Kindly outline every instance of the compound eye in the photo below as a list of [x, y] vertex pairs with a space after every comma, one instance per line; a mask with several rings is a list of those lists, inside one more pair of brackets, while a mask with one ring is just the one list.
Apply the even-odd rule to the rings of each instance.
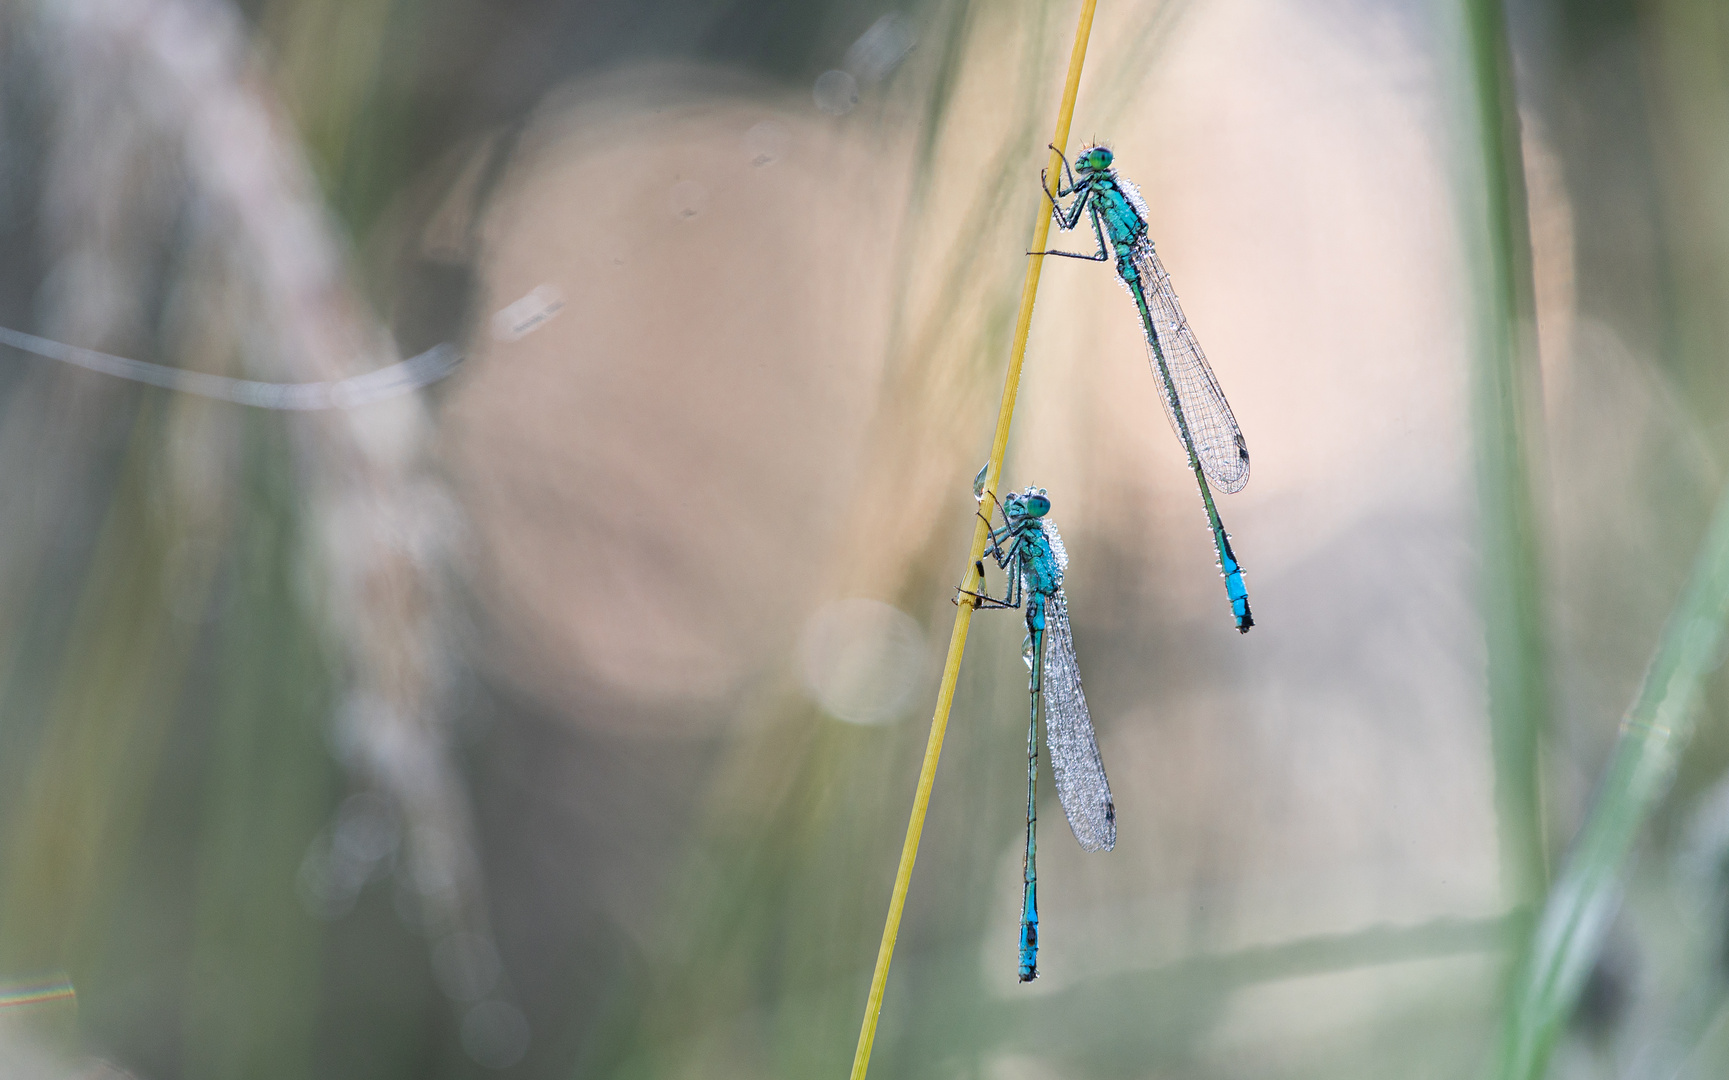
[[1030, 517], [1043, 517], [1051, 510], [1051, 502], [1044, 494], [1036, 494], [1025, 498], [1025, 514]]

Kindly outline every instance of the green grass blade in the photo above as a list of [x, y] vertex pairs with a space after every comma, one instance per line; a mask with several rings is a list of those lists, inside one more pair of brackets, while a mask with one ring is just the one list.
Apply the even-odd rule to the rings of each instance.
[[1678, 607], [1672, 612], [1635, 702], [1627, 714], [1589, 814], [1540, 917], [1510, 999], [1499, 1076], [1505, 1080], [1527, 1080], [1541, 1076], [1556, 1041], [1577, 1000], [1618, 902], [1620, 875], [1640, 826], [1669, 787], [1678, 758], [1692, 734], [1707, 680], [1722, 657], [1725, 618], [1729, 616], [1729, 496], [1720, 502]]
[[1513, 906], [1535, 904], [1542, 897], [1548, 873], [1542, 821], [1539, 746], [1550, 717], [1546, 634], [1539, 572], [1538, 516], [1531, 495], [1532, 463], [1539, 440], [1540, 396], [1530, 234], [1518, 112], [1504, 14], [1499, 0], [1468, 0], [1464, 9], [1480, 176], [1466, 182], [1482, 185], [1466, 198], [1478, 200], [1484, 231], [1478, 256], [1477, 349], [1472, 398], [1482, 553], [1481, 600], [1487, 650], [1487, 678], [1503, 892]]

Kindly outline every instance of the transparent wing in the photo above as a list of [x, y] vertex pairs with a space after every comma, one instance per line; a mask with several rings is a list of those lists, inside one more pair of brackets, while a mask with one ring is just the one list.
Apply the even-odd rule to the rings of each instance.
[[1046, 640], [1042, 679], [1047, 745], [1058, 796], [1076, 838], [1084, 849], [1091, 851], [1112, 849], [1116, 836], [1113, 801], [1082, 690], [1063, 591], [1059, 587], [1046, 602]]
[[1241, 490], [1248, 482], [1250, 467], [1245, 441], [1223, 393], [1185, 317], [1169, 277], [1156, 254], [1151, 240], [1143, 235], [1129, 252], [1144, 288], [1153, 327], [1177, 393], [1173, 403], [1159, 375], [1158, 356], [1149, 337], [1149, 355], [1168, 417], [1181, 438], [1178, 414], [1183, 416], [1203, 471], [1218, 489], [1229, 494]]

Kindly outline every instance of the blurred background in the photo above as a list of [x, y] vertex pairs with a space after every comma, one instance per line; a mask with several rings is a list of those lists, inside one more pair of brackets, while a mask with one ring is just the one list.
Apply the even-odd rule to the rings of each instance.
[[[850, 1062], [974, 518], [969, 482], [986, 456], [1077, 3], [805, 0], [0, 0], [0, 327], [191, 372], [276, 383], [337, 382], [450, 342], [465, 359], [448, 379], [357, 408], [281, 412], [146, 386], [6, 348], [0, 356], [0, 1003], [0, 1078], [838, 1077]], [[1017, 615], [976, 619], [872, 1063], [885, 1078], [1478, 1077], [1494, 1058], [1510, 964], [1575, 829], [1701, 538], [1729, 446], [1729, 12], [1714, 0], [1280, 0], [1104, 0], [1080, 90], [1074, 144], [1105, 138], [1151, 207], [1151, 230], [1254, 453], [1254, 481], [1220, 506], [1248, 575], [1258, 628], [1235, 635], [1190, 476], [1156, 399], [1134, 313], [1105, 266], [1048, 259], [1004, 480], [1049, 488], [1067, 542], [1073, 631], [1119, 814], [1116, 851], [1087, 856], [1043, 803], [1041, 980], [1015, 984], [1025, 692]], [[1721, 1076], [1729, 1065], [1729, 747], [1719, 685], [1630, 869], [1623, 902], [1550, 1073], [1571, 1078]], [[1469, 10], [1505, 16], [1517, 100], [1495, 100], [1468, 29]], [[1482, 146], [1510, 138], [1514, 229], [1497, 235]], [[1495, 307], [1495, 267], [1509, 265], [1519, 303]]]

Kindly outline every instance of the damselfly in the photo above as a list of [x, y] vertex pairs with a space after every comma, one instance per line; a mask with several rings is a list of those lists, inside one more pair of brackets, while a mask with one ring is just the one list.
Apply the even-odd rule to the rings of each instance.
[[[1165, 412], [1185, 449], [1202, 496], [1237, 628], [1244, 634], [1254, 625], [1241, 567], [1235, 557], [1209, 488], [1209, 479], [1225, 494], [1242, 490], [1249, 478], [1249, 459], [1246, 444], [1223, 393], [1187, 321], [1148, 233], [1148, 212], [1137, 188], [1112, 170], [1113, 153], [1102, 145], [1084, 148], [1072, 167], [1062, 159], [1067, 182], [1052, 193], [1046, 173], [1041, 173], [1042, 187], [1052, 203], [1054, 219], [1063, 232], [1076, 228], [1083, 213], [1089, 214], [1099, 249], [1091, 255], [1050, 249], [1042, 254], [1109, 262], [1106, 237], [1114, 251], [1117, 275], [1136, 303]], [[1065, 208], [1060, 200], [1073, 195], [1075, 200]]]
[[[1082, 690], [1062, 585], [1068, 559], [1060, 534], [1048, 515], [1052, 505], [1044, 490], [1028, 487], [1023, 493], [1011, 493], [999, 504], [1003, 525], [990, 527], [988, 554], [1008, 573], [1004, 596], [998, 599], [983, 592], [969, 593], [978, 609], [1024, 609], [1028, 633], [1022, 653], [1029, 670], [1029, 705], [1026, 842], [1023, 870], [1023, 908], [1020, 935], [1019, 978], [1024, 983], [1037, 977], [1036, 826], [1037, 726], [1042, 703], [1048, 752], [1058, 796], [1077, 840], [1086, 851], [1111, 850], [1116, 839], [1114, 805]], [[982, 589], [983, 560], [977, 568]]]

